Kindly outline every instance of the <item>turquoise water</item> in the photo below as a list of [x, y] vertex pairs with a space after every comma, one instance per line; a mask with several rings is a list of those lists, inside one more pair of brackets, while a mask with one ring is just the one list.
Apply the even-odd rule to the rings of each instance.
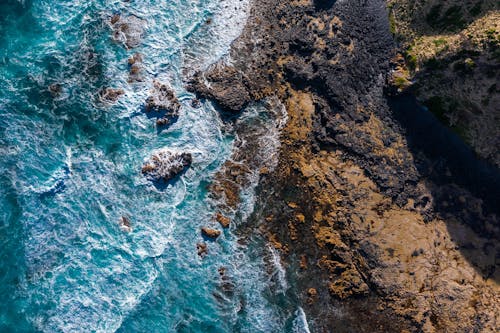
[[[256, 332], [307, 331], [304, 313], [283, 300], [287, 285], [278, 257], [257, 238], [242, 246], [229, 229], [216, 243], [209, 243], [209, 254], [203, 261], [196, 253], [196, 243], [202, 241], [199, 228], [210, 222], [214, 211], [205, 191], [214, 173], [231, 154], [234, 139], [222, 130], [222, 122], [211, 104], [207, 102], [200, 108], [191, 107], [192, 96], [183, 89], [182, 74], [204, 67], [224, 55], [230, 43], [241, 31], [248, 5], [245, 1], [196, 0], [162, 1], [46, 0], [1, 1], [0, 6], [0, 189], [1, 193], [0, 246], [0, 332]], [[143, 161], [154, 151], [165, 147], [193, 153], [193, 165], [178, 181], [163, 189], [156, 188], [140, 174]], [[181, 101], [180, 117], [169, 129], [158, 131], [153, 121], [141, 111], [153, 79], [170, 83]], [[143, 20], [143, 33], [138, 47], [130, 50], [113, 40], [109, 20], [114, 13], [135, 16]], [[129, 84], [127, 58], [136, 52], [144, 54], [144, 82]], [[115, 104], [103, 103], [95, 96], [102, 87], [122, 88], [125, 93]], [[122, 215], [130, 218], [133, 230], [129, 234], [119, 228]], [[59, 83], [63, 90], [56, 97], [49, 92], [48, 86]], [[223, 287], [218, 270], [225, 266], [229, 280]], [[244, 213], [239, 216], [247, 216], [252, 207], [250, 188]]]

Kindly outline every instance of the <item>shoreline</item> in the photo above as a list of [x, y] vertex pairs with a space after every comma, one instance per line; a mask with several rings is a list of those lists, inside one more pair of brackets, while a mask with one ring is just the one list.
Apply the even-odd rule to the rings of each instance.
[[447, 175], [456, 172], [440, 165], [421, 150], [410, 146], [408, 135], [390, 107], [385, 91], [391, 66], [390, 61], [396, 50], [389, 28], [389, 23], [384, 1], [375, 1], [366, 6], [362, 1], [329, 3], [323, 6], [307, 1], [295, 1], [290, 4], [274, 0], [254, 0], [242, 35], [233, 42], [230, 53], [231, 63], [220, 62], [195, 75], [187, 86], [201, 97], [214, 100], [224, 113], [234, 118], [247, 104], [275, 95], [288, 110], [288, 122], [282, 132], [279, 163], [276, 170], [262, 174], [256, 193], [257, 202], [251, 220], [261, 228], [253, 231], [250, 221], [243, 232], [262, 233], [279, 253], [296, 290], [289, 290], [291, 299], [298, 299], [313, 331], [366, 332], [400, 331], [421, 332], [473, 330], [493, 331], [500, 304], [499, 270], [494, 257], [500, 250], [494, 241], [499, 235], [497, 212], [490, 209], [466, 187], [462, 187]]

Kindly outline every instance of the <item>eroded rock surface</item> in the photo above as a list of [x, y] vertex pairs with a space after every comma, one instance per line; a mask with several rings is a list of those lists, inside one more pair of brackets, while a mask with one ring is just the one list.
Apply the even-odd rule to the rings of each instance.
[[[191, 87], [205, 97], [214, 99], [225, 109], [237, 111], [248, 103], [269, 96], [277, 96], [286, 107], [289, 118], [281, 136], [280, 159], [276, 167], [261, 173], [261, 182], [258, 191], [254, 222], [263, 221], [259, 229], [281, 254], [289, 273], [297, 277], [298, 297], [315, 332], [495, 332], [499, 322], [500, 305], [499, 238], [498, 208], [491, 204], [498, 195], [498, 172], [493, 171], [488, 178], [492, 186], [475, 186], [471, 180], [464, 181], [461, 168], [420, 148], [397, 117], [392, 102], [384, 93], [396, 51], [390, 31], [385, 1], [296, 1], [256, 0], [243, 35], [232, 44], [230, 68], [223, 62], [196, 76]], [[218, 173], [211, 192], [224, 199], [223, 209], [231, 210], [238, 205], [240, 187], [256, 164], [248, 157], [258, 153], [246, 151], [245, 158], [235, 158]], [[408, 106], [408, 112], [419, 110]], [[247, 144], [258, 138], [249, 137]], [[234, 97], [241, 94], [238, 103]]]
[[167, 149], [163, 149], [153, 154], [146, 163], [142, 166], [142, 172], [149, 180], [167, 182], [175, 178], [191, 166], [192, 160], [192, 155], [189, 153], [172, 151]]
[[173, 117], [178, 116], [178, 112], [181, 106], [172, 88], [168, 85], [157, 81], [153, 81], [153, 87], [151, 91], [150, 96], [147, 98], [145, 107], [147, 112], [153, 111], [158, 112], [164, 111], [168, 116]]

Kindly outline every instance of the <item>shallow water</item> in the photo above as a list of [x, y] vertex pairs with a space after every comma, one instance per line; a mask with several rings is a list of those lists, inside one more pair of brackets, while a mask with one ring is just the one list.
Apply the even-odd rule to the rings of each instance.
[[[208, 65], [224, 55], [244, 24], [248, 2], [236, 0], [158, 1], [154, 0], [134, 1], [74, 0], [70, 1], [0, 1], [0, 189], [1, 193], [0, 248], [0, 332], [280, 332], [293, 325], [294, 331], [307, 331], [304, 313], [282, 300], [286, 281], [275, 286], [273, 276], [285, 281], [284, 270], [279, 267], [279, 258], [257, 238], [242, 246], [228, 229], [216, 243], [209, 243], [209, 255], [202, 261], [196, 252], [196, 243], [203, 240], [198, 229], [210, 222], [214, 212], [206, 188], [215, 172], [232, 153], [234, 138], [223, 131], [219, 115], [208, 101], [199, 108], [190, 107], [193, 96], [183, 89], [183, 74]], [[193, 153], [194, 164], [179, 180], [166, 188], [157, 188], [141, 175], [141, 165], [154, 151], [165, 147]], [[170, 128], [160, 131], [141, 109], [154, 79], [170, 83], [182, 103], [179, 119]], [[109, 19], [114, 13], [143, 19], [143, 32], [138, 47], [129, 50], [113, 39]], [[129, 84], [127, 58], [136, 52], [144, 54], [144, 82]], [[101, 102], [96, 96], [102, 87], [122, 88], [126, 93], [114, 104]], [[252, 211], [251, 188], [245, 192], [243, 219]], [[261, 116], [255, 109], [266, 113], [264, 105], [254, 105], [246, 112], [248, 119]], [[118, 224], [123, 215], [132, 222], [132, 233], [124, 232]], [[55, 97], [47, 88], [55, 83], [60, 84], [63, 90]], [[221, 280], [217, 269], [225, 266], [228, 280]], [[275, 263], [271, 276], [266, 257]]]

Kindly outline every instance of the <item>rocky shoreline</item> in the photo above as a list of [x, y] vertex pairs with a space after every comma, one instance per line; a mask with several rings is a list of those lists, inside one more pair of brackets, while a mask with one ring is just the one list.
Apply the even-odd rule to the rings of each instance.
[[[288, 122], [282, 131], [279, 163], [274, 169], [261, 172], [253, 221], [260, 226], [259, 230], [279, 252], [295, 287], [290, 296], [299, 300], [314, 332], [469, 332], [494, 332], [500, 321], [500, 272], [497, 259], [500, 253], [498, 211], [494, 198], [498, 198], [498, 168], [492, 171], [491, 186], [473, 190], [470, 182], [456, 181], [461, 175], [452, 161], [431, 156], [415, 145], [407, 127], [401, 123], [391, 99], [385, 93], [396, 48], [391, 33], [385, 1], [303, 1], [255, 0], [244, 33], [233, 43], [229, 57], [191, 78], [187, 87], [201, 97], [214, 100], [229, 117], [236, 117], [245, 106], [268, 97], [280, 99], [288, 114]], [[245, 178], [245, 167], [235, 162], [226, 164], [218, 177], [220, 185], [227, 177]], [[418, 108], [402, 105], [410, 112], [417, 112]]]

